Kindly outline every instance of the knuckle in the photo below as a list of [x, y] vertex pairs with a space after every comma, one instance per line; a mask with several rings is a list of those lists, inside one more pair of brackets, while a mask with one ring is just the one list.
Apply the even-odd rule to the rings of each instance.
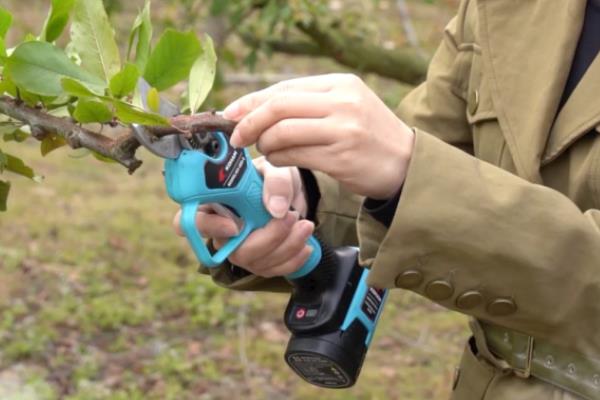
[[361, 78], [356, 75], [357, 74], [350, 73], [346, 73], [342, 75], [345, 82], [346, 83], [352, 86], [361, 84], [362, 82]]
[[287, 96], [283, 95], [279, 95], [269, 100], [268, 108], [269, 112], [278, 117], [284, 114], [287, 101]]

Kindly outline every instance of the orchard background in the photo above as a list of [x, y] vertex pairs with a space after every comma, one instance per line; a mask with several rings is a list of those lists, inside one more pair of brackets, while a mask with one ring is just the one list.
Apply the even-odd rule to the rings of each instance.
[[[5, 172], [0, 178], [10, 178], [12, 183], [7, 212], [0, 213], [0, 399], [268, 399], [402, 399], [447, 398], [450, 392], [454, 370], [467, 334], [465, 318], [401, 290], [393, 290], [356, 387], [347, 390], [327, 391], [306, 385], [290, 371], [282, 359], [288, 335], [281, 319], [288, 295], [229, 292], [196, 273], [196, 263], [184, 240], [174, 235], [170, 223], [177, 206], [166, 197], [161, 175], [161, 161], [143, 150], [137, 153], [145, 164], [131, 177], [120, 165], [103, 163], [79, 151], [62, 147], [42, 158], [38, 141], [30, 138], [21, 143], [0, 141], [0, 149], [19, 155], [44, 180], [37, 182]], [[288, 77], [342, 71], [358, 73], [393, 108], [422, 76], [423, 69], [441, 38], [441, 31], [456, 9], [456, 0], [436, 1], [336, 0], [308, 2], [323, 8], [314, 11], [303, 9], [305, 0], [267, 1], [233, 0], [152, 0], [152, 18], [155, 34], [169, 27], [212, 35], [219, 59], [216, 83], [202, 109], [221, 108], [238, 96]], [[40, 31], [50, 6], [50, 0], [3, 0], [1, 5], [15, 17], [6, 39], [7, 48]], [[126, 50], [129, 31], [144, 1], [107, 0], [106, 4], [122, 55]], [[387, 70], [376, 65], [383, 57], [403, 57], [408, 54], [406, 64]], [[175, 85], [166, 94], [177, 101], [184, 85]], [[330, 41], [316, 41], [315, 27], [326, 33]]]

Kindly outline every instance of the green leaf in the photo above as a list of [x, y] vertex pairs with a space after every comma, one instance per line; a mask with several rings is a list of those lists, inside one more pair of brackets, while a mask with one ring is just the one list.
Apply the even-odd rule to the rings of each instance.
[[6, 142], [14, 141], [15, 142], [20, 143], [26, 140], [30, 135], [27, 133], [19, 129], [17, 129], [10, 133], [5, 133], [3, 136], [3, 140]]
[[0, 66], [4, 65], [7, 54], [6, 53], [6, 49], [4, 39], [0, 37]]
[[44, 24], [40, 39], [49, 42], [55, 41], [62, 33], [68, 22], [69, 15], [75, 3], [75, 0], [52, 0], [52, 4], [50, 12]]
[[6, 160], [4, 167], [6, 170], [23, 176], [29, 178], [33, 180], [39, 180], [39, 177], [36, 176], [32, 168], [26, 165], [21, 159], [16, 157], [9, 154], [4, 153]]
[[6, 154], [0, 149], [0, 173], [2, 173], [8, 161]]
[[157, 89], [155, 88], [151, 88], [148, 93], [147, 96], [146, 102], [147, 102], [148, 107], [152, 112], [159, 113], [160, 107], [160, 96]]
[[5, 72], [17, 86], [36, 94], [47, 96], [57, 96], [62, 92], [61, 81], [66, 76], [82, 82], [98, 91], [102, 91], [106, 87], [103, 82], [72, 62], [62, 50], [46, 42], [27, 42], [18, 46], [7, 60]]
[[7, 209], [7, 200], [10, 190], [10, 182], [0, 180], [0, 211], [6, 211]]
[[0, 38], [5, 38], [6, 34], [12, 23], [12, 16], [7, 10], [2, 7], [0, 7]]
[[72, 116], [80, 123], [105, 123], [111, 121], [113, 117], [111, 110], [101, 101], [95, 99], [81, 98], [78, 102]]
[[4, 121], [0, 122], [0, 134], [10, 134], [17, 130], [23, 125], [21, 122], [12, 121], [8, 120], [10, 121]]
[[16, 87], [6, 74], [5, 74], [2, 81], [0, 81], [0, 95], [7, 93], [13, 97], [17, 97], [17, 91]]
[[41, 156], [45, 156], [54, 150], [64, 146], [67, 144], [66, 140], [62, 137], [56, 134], [52, 134], [45, 137], [42, 141], [40, 146]]
[[195, 34], [191, 31], [186, 33], [176, 31], [171, 29], [167, 29], [160, 38], [148, 61], [144, 75], [147, 82], [158, 90], [162, 91], [187, 78], [191, 68], [201, 52], [201, 45]]
[[124, 68], [111, 79], [110, 84], [110, 89], [113, 96], [120, 98], [132, 93], [135, 89], [138, 80], [140, 76], [140, 72], [136, 65], [127, 63]]
[[215, 16], [219, 16], [223, 14], [227, 9], [229, 6], [230, 0], [213, 0], [211, 4], [210, 11], [211, 15]]
[[150, 48], [153, 30], [150, 15], [150, 1], [146, 1], [144, 8], [137, 17], [130, 33], [127, 54], [127, 59], [129, 59], [134, 42], [137, 36], [136, 54], [135, 57], [135, 63], [140, 71], [144, 71], [150, 54]]
[[71, 78], [62, 78], [61, 81], [61, 85], [64, 91], [70, 95], [76, 97], [92, 97], [101, 96], [101, 94], [93, 92], [91, 88], [88, 87], [79, 81]]
[[91, 151], [91, 154], [98, 160], [102, 162], [109, 163], [116, 163], [116, 161], [101, 154], [97, 152], [93, 151]]
[[191, 113], [194, 114], [201, 106], [212, 88], [215, 79], [217, 58], [212, 40], [207, 34], [202, 45], [202, 53], [195, 62], [190, 73], [188, 91], [189, 89], [189, 104]]
[[73, 20], [71, 26], [71, 35], [73, 50], [78, 53], [81, 59], [81, 66], [108, 84], [111, 78], [119, 71], [121, 66], [119, 52], [114, 36], [114, 32], [103, 5], [102, 0], [76, 0], [74, 8]]
[[130, 104], [120, 101], [114, 101], [115, 111], [118, 119], [122, 122], [127, 124], [136, 123], [151, 126], [155, 125], [158, 126], [168, 126], [169, 122], [166, 118], [158, 114], [146, 112]]

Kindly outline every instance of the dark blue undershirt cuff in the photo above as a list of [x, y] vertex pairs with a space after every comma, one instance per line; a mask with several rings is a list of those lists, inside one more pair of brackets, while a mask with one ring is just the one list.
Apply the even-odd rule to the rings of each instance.
[[381, 223], [389, 229], [395, 214], [399, 201], [402, 189], [400, 189], [394, 196], [388, 199], [384, 200], [378, 200], [370, 198], [366, 198], [363, 204], [363, 209], [375, 219]]
[[306, 219], [307, 219], [316, 223], [316, 214], [321, 195], [316, 179], [311, 171], [303, 168], [299, 168], [300, 175], [303, 182], [304, 190], [306, 195], [307, 205], [307, 212]]

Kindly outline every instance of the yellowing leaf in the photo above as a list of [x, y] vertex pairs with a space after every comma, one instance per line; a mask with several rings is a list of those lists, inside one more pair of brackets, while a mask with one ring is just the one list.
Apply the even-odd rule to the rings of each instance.
[[212, 88], [215, 79], [217, 58], [212, 40], [208, 35], [206, 35], [202, 46], [202, 53], [195, 62], [191, 70], [189, 79], [188, 94], [190, 110], [192, 114], [198, 111]]
[[64, 146], [67, 144], [66, 140], [60, 136], [55, 134], [53, 134], [45, 137], [42, 141], [40, 147], [41, 155], [44, 156], [56, 149]]
[[114, 36], [114, 32], [112, 27], [109, 22], [102, 0], [76, 0], [71, 28], [71, 37], [73, 50], [80, 55], [82, 67], [101, 79], [107, 84], [110, 80], [120, 69], [120, 60], [119, 51]]
[[148, 93], [147, 98], [147, 103], [148, 107], [152, 112], [159, 113], [160, 107], [160, 96], [157, 89], [155, 88], [151, 88]]

